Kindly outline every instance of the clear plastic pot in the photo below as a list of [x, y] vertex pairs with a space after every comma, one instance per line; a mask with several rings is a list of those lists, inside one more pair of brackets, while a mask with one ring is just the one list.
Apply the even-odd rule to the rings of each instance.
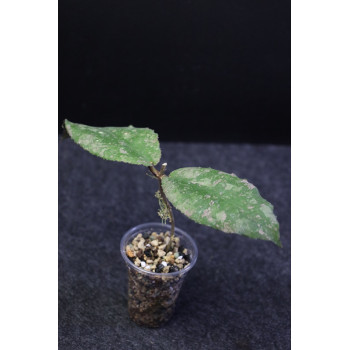
[[175, 236], [180, 238], [180, 244], [184, 247], [188, 249], [190, 257], [190, 264], [183, 269], [172, 273], [157, 273], [143, 270], [142, 268], [138, 267], [130, 260], [126, 254], [126, 246], [131, 243], [139, 233], [144, 234], [155, 232], [159, 233], [163, 232], [170, 231], [171, 227], [160, 223], [146, 223], [135, 227], [126, 232], [122, 238], [120, 248], [122, 256], [126, 263], [128, 268], [129, 279], [128, 286], [128, 307], [130, 318], [135, 322], [140, 325], [151, 327], [160, 327], [170, 319], [174, 313], [176, 300], [178, 296], [185, 277], [191, 268], [195, 265], [198, 254], [198, 250], [195, 242], [188, 234], [179, 228], [175, 228]]

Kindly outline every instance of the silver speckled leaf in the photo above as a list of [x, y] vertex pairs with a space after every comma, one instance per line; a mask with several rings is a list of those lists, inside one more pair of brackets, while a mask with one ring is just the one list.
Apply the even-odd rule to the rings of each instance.
[[72, 139], [83, 148], [93, 154], [107, 160], [124, 162], [134, 164], [138, 164], [146, 166], [155, 165], [159, 162], [161, 155], [158, 138], [158, 135], [152, 130], [148, 128], [136, 128], [131, 126], [127, 127], [94, 127], [75, 123], [65, 120], [65, 128]]
[[279, 225], [277, 220], [273, 212], [273, 207], [269, 202], [262, 198], [255, 186], [251, 184], [246, 180], [241, 179], [234, 175], [208, 168], [189, 167], [175, 170], [168, 177], [164, 177], [162, 181], [164, 190], [168, 198], [178, 210], [196, 222], [229, 233], [235, 233], [243, 235], [256, 239], [268, 240], [273, 242], [280, 246]]

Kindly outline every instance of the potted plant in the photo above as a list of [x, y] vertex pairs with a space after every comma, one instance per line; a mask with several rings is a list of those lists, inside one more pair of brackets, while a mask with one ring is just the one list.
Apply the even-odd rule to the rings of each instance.
[[[271, 241], [281, 247], [279, 225], [270, 203], [261, 197], [256, 187], [244, 179], [240, 179], [235, 175], [209, 168], [194, 167], [180, 168], [166, 175], [167, 162], [157, 167], [161, 157], [158, 135], [152, 130], [147, 128], [123, 127], [93, 127], [64, 120], [64, 127], [70, 137], [79, 145], [92, 154], [107, 160], [142, 165], [148, 168], [149, 174], [158, 182], [158, 190], [155, 195], [159, 202], [159, 214], [163, 223], [148, 223], [135, 226], [125, 233], [121, 241], [121, 254], [127, 265], [129, 274], [128, 303], [130, 317], [138, 324], [150, 327], [159, 327], [170, 319], [174, 311], [175, 303], [185, 277], [196, 262], [198, 253], [195, 242], [186, 232], [176, 227], [171, 204], [189, 218], [198, 223], [229, 233], [241, 234], [251, 238]], [[168, 220], [170, 225], [165, 224]]]

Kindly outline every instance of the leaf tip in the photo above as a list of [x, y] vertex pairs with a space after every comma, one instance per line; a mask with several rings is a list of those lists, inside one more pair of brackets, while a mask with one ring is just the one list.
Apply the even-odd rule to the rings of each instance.
[[71, 136], [70, 130], [70, 126], [66, 123], [71, 123], [66, 119], [65, 118], [61, 126], [63, 130], [62, 134], [62, 138], [65, 139], [70, 138]]
[[62, 126], [63, 129], [65, 134], [70, 136], [71, 138], [72, 136], [72, 134], [71, 125], [74, 124], [67, 119], [64, 119]]
[[281, 242], [280, 237], [277, 238], [277, 239], [272, 242], [275, 243], [279, 248], [283, 248], [283, 246]]

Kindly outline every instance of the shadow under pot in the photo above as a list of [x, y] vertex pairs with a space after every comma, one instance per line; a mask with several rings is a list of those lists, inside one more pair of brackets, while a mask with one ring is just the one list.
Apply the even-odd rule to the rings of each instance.
[[127, 250], [137, 236], [141, 234], [143, 238], [147, 238], [153, 235], [165, 234], [171, 230], [171, 226], [159, 223], [147, 223], [135, 227], [126, 232], [122, 238], [120, 247], [122, 256], [126, 263], [128, 270], [129, 279], [128, 284], [128, 307], [130, 318], [139, 325], [150, 327], [159, 327], [169, 321], [173, 314], [175, 309], [175, 303], [180, 291], [184, 280], [187, 274], [195, 264], [197, 259], [198, 253], [197, 247], [193, 239], [185, 232], [179, 228], [175, 228], [175, 235], [178, 239], [182, 249], [187, 249], [186, 254], [189, 262], [184, 268], [174, 272], [153, 272], [144, 268], [146, 263], [141, 261], [143, 266], [138, 266], [134, 264], [135, 258], [128, 257]]

